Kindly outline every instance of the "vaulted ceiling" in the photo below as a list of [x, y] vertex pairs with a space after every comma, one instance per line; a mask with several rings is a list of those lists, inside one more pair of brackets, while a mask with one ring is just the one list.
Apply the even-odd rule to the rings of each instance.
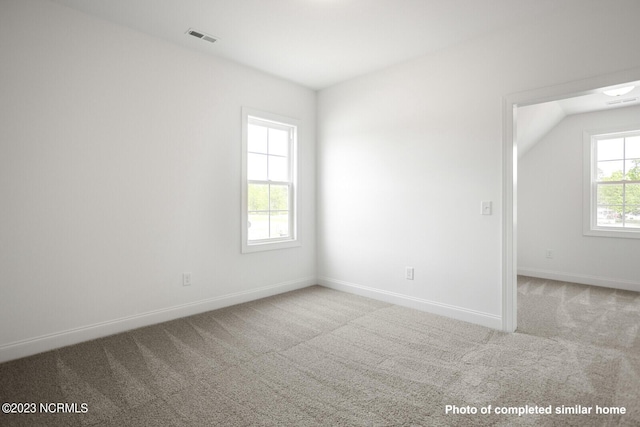
[[526, 153], [566, 117], [571, 115], [640, 105], [640, 81], [618, 85], [614, 87], [635, 86], [633, 90], [625, 95], [613, 97], [604, 94], [602, 88], [586, 95], [571, 97], [564, 99], [518, 108], [518, 123], [517, 127], [518, 139], [518, 154], [520, 158]]

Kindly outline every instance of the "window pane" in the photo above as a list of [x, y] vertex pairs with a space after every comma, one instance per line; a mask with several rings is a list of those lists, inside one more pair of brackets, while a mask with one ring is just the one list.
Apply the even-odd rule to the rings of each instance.
[[268, 185], [264, 184], [248, 184], [248, 211], [269, 211], [269, 192]]
[[267, 161], [268, 155], [249, 153], [247, 155], [247, 176], [249, 180], [267, 180]]
[[635, 205], [633, 206], [627, 206], [625, 220], [625, 226], [631, 228], [640, 228], [640, 205]]
[[272, 238], [289, 237], [289, 212], [271, 212], [271, 236]]
[[296, 237], [293, 228], [296, 210], [291, 202], [296, 199], [295, 189], [293, 180], [296, 163], [296, 125], [288, 124], [289, 120], [266, 112], [263, 119], [260, 113], [243, 108], [243, 122], [245, 126], [243, 133], [243, 155], [245, 176], [243, 178], [243, 216], [242, 220], [245, 225], [242, 235], [247, 239], [242, 242], [242, 253], [294, 246]]
[[[625, 204], [631, 206], [640, 205], [640, 184], [626, 184], [625, 189], [626, 194], [625, 195]], [[629, 211], [629, 209], [626, 210]]]
[[271, 210], [289, 210], [289, 187], [284, 185], [271, 185], [270, 202], [270, 206]]
[[249, 152], [263, 153], [266, 154], [267, 152], [267, 128], [265, 127], [252, 124], [248, 124], [248, 139], [247, 143]]
[[285, 130], [270, 128], [269, 131], [269, 154], [276, 155], [284, 156], [288, 156], [288, 139], [289, 133]]
[[273, 181], [289, 181], [289, 166], [288, 158], [285, 157], [269, 156], [269, 179]]
[[597, 163], [598, 173], [598, 181], [619, 181], [623, 179], [623, 168], [624, 162], [620, 160], [614, 161], [605, 161]]
[[248, 240], [260, 240], [269, 238], [269, 212], [261, 212], [259, 213], [249, 213], [248, 218]]
[[622, 227], [622, 215], [621, 217], [622, 206], [599, 206], [597, 210], [597, 225], [607, 227]]
[[626, 149], [625, 154], [627, 159], [637, 158], [640, 159], [640, 136], [626, 138]]
[[632, 180], [640, 180], [640, 159], [635, 159], [631, 160], [627, 160], [626, 163], [626, 167], [627, 179]]
[[597, 143], [597, 161], [608, 160], [620, 160], [624, 158], [624, 154], [623, 149], [624, 138], [618, 138], [614, 139], [600, 140]]
[[597, 187], [597, 202], [598, 206], [605, 205], [623, 205], [623, 184], [614, 184], [610, 185], [600, 184]]

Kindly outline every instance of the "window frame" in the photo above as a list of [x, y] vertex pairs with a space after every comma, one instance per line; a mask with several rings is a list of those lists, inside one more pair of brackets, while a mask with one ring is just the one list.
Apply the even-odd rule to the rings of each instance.
[[[597, 156], [596, 147], [599, 140], [613, 139], [617, 137], [625, 137], [640, 136], [640, 123], [631, 125], [614, 127], [605, 129], [593, 130], [585, 130], [583, 133], [583, 171], [584, 175], [583, 180], [584, 185], [583, 198], [583, 235], [588, 236], [622, 238], [640, 239], [640, 228], [607, 227], [597, 226], [597, 168]], [[632, 183], [637, 181], [624, 180], [619, 182]]]
[[[297, 200], [298, 200], [298, 143], [299, 121], [291, 118], [250, 108], [242, 107], [242, 194], [241, 219], [242, 253], [248, 253], [297, 247], [301, 246], [298, 234], [299, 224]], [[269, 125], [277, 129], [290, 131], [289, 152], [289, 181], [262, 180], [250, 180], [248, 176], [248, 131], [251, 122]], [[288, 186], [289, 206], [289, 220], [288, 224], [289, 236], [280, 238], [277, 237], [250, 241], [248, 229], [249, 221], [249, 184], [284, 185]]]

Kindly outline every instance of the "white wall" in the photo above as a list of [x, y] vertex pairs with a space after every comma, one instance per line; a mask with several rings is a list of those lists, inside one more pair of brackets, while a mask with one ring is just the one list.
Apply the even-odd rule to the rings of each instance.
[[[640, 14], [640, 2], [619, 0], [611, 2], [587, 1], [567, 5], [558, 12], [531, 25], [510, 29], [320, 91], [318, 99], [318, 239], [318, 275], [322, 284], [500, 328], [502, 288], [501, 268], [502, 98], [507, 95], [640, 66], [640, 59], [633, 54], [640, 30], [635, 21]], [[493, 201], [493, 216], [480, 216], [480, 201]], [[415, 267], [415, 281], [404, 280], [404, 266]]]
[[[315, 92], [239, 65], [184, 49], [46, 1], [28, 0], [4, 0], [0, 1], [0, 293], [0, 361], [153, 322], [222, 306], [315, 283]], [[300, 200], [301, 248], [242, 255], [240, 251], [241, 106], [247, 106], [300, 120]], [[192, 272], [193, 286], [181, 287], [182, 272]]]
[[[535, 145], [520, 161], [519, 168], [518, 264], [520, 273], [533, 276], [640, 291], [640, 265], [637, 261], [637, 255], [640, 251], [640, 239], [583, 236], [583, 131], [630, 125], [640, 124], [640, 106], [568, 116]], [[545, 253], [547, 249], [554, 250], [554, 257], [548, 260]]]

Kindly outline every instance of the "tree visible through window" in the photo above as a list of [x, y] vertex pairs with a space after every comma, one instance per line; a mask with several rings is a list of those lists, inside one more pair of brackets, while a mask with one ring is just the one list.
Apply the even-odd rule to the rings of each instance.
[[245, 217], [244, 249], [253, 245], [269, 249], [275, 247], [263, 247], [267, 244], [292, 241], [296, 239], [295, 232], [295, 156], [297, 127], [288, 120], [264, 113], [254, 113], [244, 112], [245, 178]]
[[600, 135], [593, 138], [593, 173], [592, 177], [595, 202], [591, 208], [595, 207], [595, 226], [614, 229], [640, 229], [640, 132], [628, 132], [620, 134]]

